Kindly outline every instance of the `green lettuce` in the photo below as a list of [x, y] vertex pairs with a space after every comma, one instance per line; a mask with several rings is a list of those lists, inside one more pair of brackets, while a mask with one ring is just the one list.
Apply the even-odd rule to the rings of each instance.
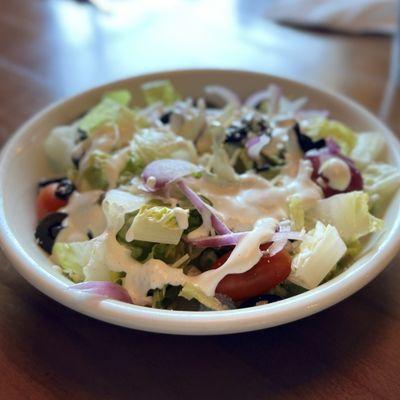
[[142, 85], [142, 89], [143, 95], [147, 104], [150, 105], [154, 103], [160, 102], [167, 106], [171, 105], [181, 98], [180, 97], [169, 80], [159, 80], [146, 83]]
[[292, 271], [288, 278], [290, 282], [307, 289], [312, 289], [318, 286], [335, 266], [339, 260], [343, 257], [346, 252], [346, 246], [335, 227], [328, 225], [326, 226], [318, 221], [314, 229], [308, 232], [305, 236], [292, 260]]
[[169, 131], [153, 129], [144, 129], [135, 134], [135, 135], [130, 143], [131, 153], [135, 163], [142, 163], [139, 165], [146, 165], [152, 161], [166, 158], [186, 160], [197, 164], [197, 154], [195, 149], [193, 143], [182, 138]]
[[157, 206], [143, 205], [133, 220], [133, 221], [126, 234], [126, 239], [128, 242], [134, 239], [136, 240], [147, 241], [157, 243], [171, 244], [175, 245], [179, 243], [184, 229], [188, 228], [188, 212], [178, 207], [174, 208], [170, 208], [165, 206]]
[[103, 260], [105, 248], [104, 247], [104, 237], [100, 236], [88, 241], [67, 243], [58, 242], [53, 246], [52, 257], [61, 268], [64, 274], [73, 281], [77, 283], [85, 280], [104, 281], [113, 281], [117, 278], [117, 274], [110, 271], [108, 267], [104, 264]]
[[356, 145], [357, 141], [357, 136], [354, 131], [342, 123], [337, 121], [321, 118], [316, 118], [307, 126], [302, 126], [306, 134], [310, 137], [315, 141], [324, 138], [332, 138], [340, 145], [342, 153], [349, 156]]
[[186, 283], [182, 288], [179, 294], [179, 296], [183, 297], [188, 300], [196, 299], [196, 300], [207, 308], [211, 310], [222, 310], [224, 309], [222, 305], [219, 300], [214, 297], [207, 296], [201, 289], [194, 285], [190, 283]]
[[293, 195], [288, 198], [289, 217], [292, 222], [293, 228], [293, 230], [300, 230], [304, 228], [305, 222], [305, 214], [301, 199], [298, 195]]
[[337, 229], [342, 239], [347, 243], [354, 241], [368, 234], [383, 228], [383, 221], [370, 214], [368, 206], [368, 194], [360, 191], [348, 192], [350, 193], [338, 194], [325, 199], [319, 200], [313, 208], [307, 213], [307, 217], [315, 221], [321, 221], [325, 224], [331, 224]]
[[352, 150], [350, 156], [354, 160], [355, 160], [358, 166], [362, 168], [362, 167], [371, 163], [379, 158], [383, 152], [386, 146], [386, 142], [381, 134], [372, 132], [365, 132], [367, 133], [358, 134], [356, 138], [356, 142], [355, 146]]
[[80, 186], [79, 184], [81, 190], [92, 190], [96, 189], [105, 190], [108, 188], [109, 184], [105, 171], [106, 165], [111, 155], [99, 150], [94, 150], [89, 156], [86, 164], [84, 168], [80, 173]]

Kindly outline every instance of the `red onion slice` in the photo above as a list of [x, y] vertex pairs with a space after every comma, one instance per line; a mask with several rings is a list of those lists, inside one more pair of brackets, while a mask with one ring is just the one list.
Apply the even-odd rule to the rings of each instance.
[[241, 102], [239, 96], [231, 90], [223, 86], [215, 85], [211, 85], [213, 86], [206, 86], [204, 89], [205, 93], [209, 96], [214, 96], [219, 100], [223, 102], [222, 106], [226, 105], [231, 104], [237, 108], [241, 108]]
[[[233, 245], [231, 246], [237, 245], [242, 238], [250, 232], [232, 232], [232, 233], [214, 236], [212, 236], [194, 239], [187, 239], [186, 241], [195, 247], [201, 248], [205, 248], [209, 247], [216, 248]], [[285, 245], [288, 240], [302, 240], [304, 236], [304, 232], [277, 232], [273, 234], [271, 241], [275, 243], [281, 242], [285, 241]]]
[[216, 233], [221, 234], [221, 235], [231, 233], [230, 229], [216, 216], [211, 208], [202, 200], [200, 196], [195, 193], [186, 183], [180, 180], [176, 183], [178, 187], [193, 205], [197, 209], [201, 215], [204, 223], [210, 222], [214, 229]]
[[74, 290], [90, 294], [96, 296], [104, 298], [112, 299], [132, 304], [132, 301], [126, 289], [119, 285], [111, 282], [103, 281], [89, 281], [72, 285], [67, 288], [69, 290]]
[[252, 108], [256, 108], [261, 102], [269, 100], [270, 94], [268, 87], [267, 89], [255, 92], [246, 99], [244, 105], [247, 107]]
[[287, 237], [286, 239], [282, 239], [277, 241], [274, 241], [270, 247], [266, 250], [266, 253], [271, 257], [283, 250], [286, 245], [288, 241]]
[[262, 134], [262, 135], [254, 137], [248, 140], [245, 145], [247, 152], [248, 156], [253, 160], [256, 161], [260, 159], [260, 154], [262, 150], [270, 141], [270, 137], [265, 134]]
[[156, 191], [162, 189], [167, 185], [183, 177], [200, 171], [201, 168], [185, 160], [167, 159], [163, 159], [159, 160], [155, 160], [146, 166], [141, 176], [147, 189], [151, 191]]

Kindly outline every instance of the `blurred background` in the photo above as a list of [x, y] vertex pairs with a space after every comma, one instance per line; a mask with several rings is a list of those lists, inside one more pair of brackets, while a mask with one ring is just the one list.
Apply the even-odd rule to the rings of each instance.
[[16, 0], [10, 1], [0, 0], [0, 73], [4, 83], [0, 89], [0, 134], [3, 141], [24, 119], [51, 101], [108, 81], [146, 72], [167, 69], [209, 67], [251, 69], [303, 80], [331, 88], [350, 96], [376, 113], [380, 110], [389, 75], [392, 37], [396, 29], [396, 0], [167, 0]]

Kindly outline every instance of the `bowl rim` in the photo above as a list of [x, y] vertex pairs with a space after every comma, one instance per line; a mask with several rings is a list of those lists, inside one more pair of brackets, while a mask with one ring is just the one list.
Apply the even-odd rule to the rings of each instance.
[[[108, 300], [96, 301], [86, 295], [67, 290], [67, 284], [41, 267], [23, 248], [8, 224], [4, 206], [4, 198], [0, 194], [0, 244], [5, 254], [21, 275], [40, 291], [62, 304], [74, 310], [97, 319], [121, 326], [153, 332], [179, 334], [204, 335], [234, 333], [256, 330], [283, 324], [308, 316], [333, 305], [349, 296], [367, 284], [383, 270], [398, 251], [400, 246], [400, 213], [398, 213], [392, 226], [381, 235], [382, 240], [377, 250], [361, 263], [365, 256], [351, 266], [359, 264], [356, 268], [347, 270], [337, 277], [310, 291], [275, 303], [245, 309], [203, 312], [160, 310]], [[400, 167], [400, 143], [392, 132], [367, 109], [343, 95], [322, 86], [273, 74], [249, 70], [217, 68], [203, 68], [199, 69], [178, 69], [141, 74], [96, 86], [52, 103], [31, 117], [8, 139], [0, 154], [0, 187], [3, 187], [8, 163], [15, 147], [29, 132], [29, 127], [46, 116], [50, 112], [66, 103], [75, 101], [91, 92], [100, 92], [112, 87], [117, 87], [139, 79], [153, 80], [182, 75], [227, 73], [259, 77], [284, 81], [292, 85], [315, 91], [349, 107], [368, 119], [373, 120], [387, 140], [392, 153], [397, 158], [396, 162]]]

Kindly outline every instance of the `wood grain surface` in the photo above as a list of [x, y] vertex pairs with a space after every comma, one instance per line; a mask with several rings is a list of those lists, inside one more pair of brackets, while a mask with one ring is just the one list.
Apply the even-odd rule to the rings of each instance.
[[[319, 314], [288, 325], [252, 333], [215, 337], [183, 337], [152, 334], [112, 326], [78, 314], [56, 303], [33, 288], [19, 276], [4, 256], [0, 253], [0, 399], [7, 399], [290, 399], [400, 399], [400, 284], [399, 255], [377, 279], [349, 299]], [[155, 70], [190, 67], [222, 67], [245, 68], [273, 73], [316, 83], [348, 95], [376, 113], [379, 109], [387, 79], [390, 56], [390, 39], [386, 37], [364, 37], [301, 31], [273, 24], [263, 17], [263, 2], [239, 0], [155, 1], [132, 1], [129, 10], [107, 14], [85, 3], [63, 0], [0, 0], [0, 139], [3, 144], [21, 123], [50, 102], [110, 80]]]

